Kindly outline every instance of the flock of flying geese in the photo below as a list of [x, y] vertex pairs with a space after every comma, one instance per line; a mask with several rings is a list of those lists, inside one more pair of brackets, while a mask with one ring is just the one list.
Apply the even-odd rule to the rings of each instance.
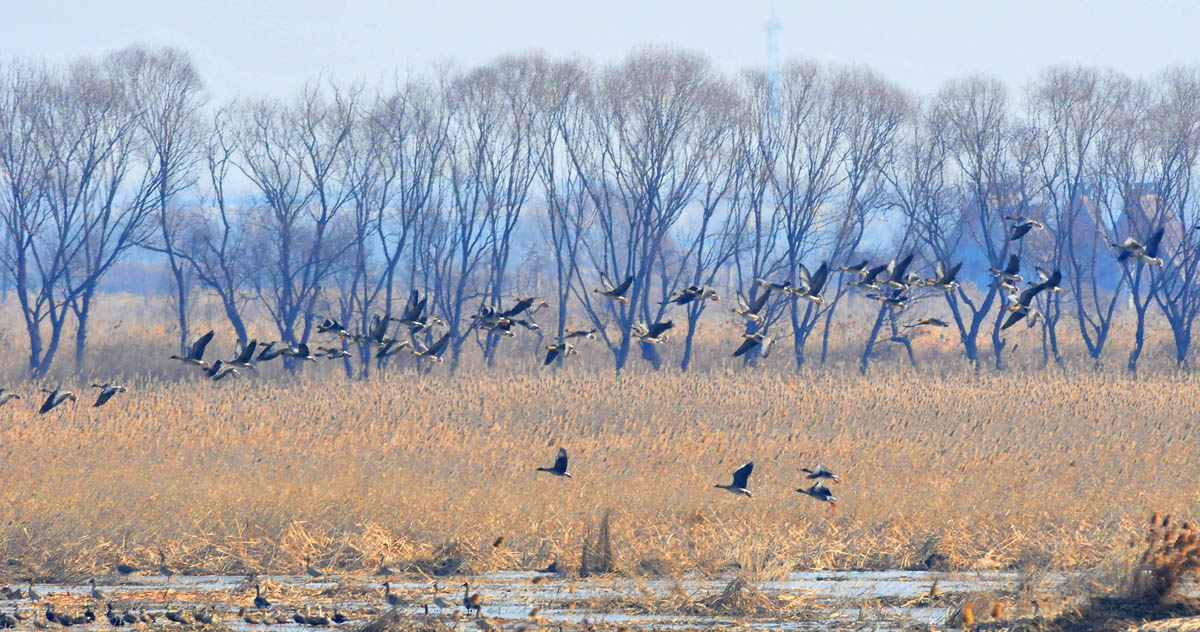
[[[233, 359], [208, 362], [202, 358], [215, 333], [211, 330], [192, 341], [183, 356], [172, 354], [170, 358], [200, 369], [205, 377], [215, 382], [239, 374], [243, 370], [257, 370], [256, 364], [282, 357], [314, 362], [319, 358], [338, 359], [352, 356], [344, 344], [351, 342], [373, 346], [377, 361], [406, 351], [417, 358], [440, 362], [451, 337], [447, 331], [426, 347], [415, 336], [448, 324], [428, 311], [428, 297], [413, 289], [400, 317], [374, 315], [365, 335], [354, 334], [338, 321], [326, 318], [317, 328], [317, 334], [334, 334], [344, 343], [340, 346], [318, 346], [314, 355], [306, 343], [290, 344], [278, 341], [237, 343]], [[908, 307], [912, 289], [925, 287], [946, 292], [956, 292], [962, 262], [949, 266], [938, 260], [932, 277], [925, 278], [909, 270], [914, 257], [910, 255], [873, 267], [867, 259], [855, 265], [838, 266], [836, 270], [856, 277], [847, 284], [866, 292], [865, 297], [902, 311]], [[736, 358], [758, 347], [760, 356], [768, 357], [772, 344], [780, 339], [758, 329], [765, 321], [764, 309], [773, 291], [820, 306], [824, 304], [823, 292], [830, 270], [828, 261], [812, 272], [801, 264], [798, 282], [755, 279], [763, 291], [752, 300], [739, 290], [736, 305], [731, 311], [748, 322], [742, 343], [732, 352]], [[1024, 280], [1018, 255], [1011, 254], [1003, 269], [990, 268], [991, 284], [1005, 293], [1002, 308], [1011, 313], [1001, 326], [1002, 331], [1024, 320], [1031, 329], [1044, 316], [1033, 301], [1043, 291], [1061, 292], [1062, 273], [1057, 270], [1049, 273], [1037, 266], [1036, 279]], [[541, 331], [531, 316], [550, 304], [538, 297], [521, 297], [509, 308], [501, 310], [483, 307], [471, 317], [473, 327], [512, 338], [515, 327]], [[1159, 227], [1144, 244], [1132, 237], [1111, 245], [1120, 263], [1139, 260], [1161, 268], [1165, 263], [1158, 253], [1165, 228]], [[571, 328], [546, 348], [545, 365], [579, 353], [572, 339], [596, 339], [597, 328]], [[674, 323], [670, 320], [631, 324], [631, 338], [649, 343], [665, 343]], [[721, 300], [714, 289], [693, 285], [675, 292], [663, 304], [686, 305], [695, 301]], [[601, 272], [601, 287], [592, 290], [611, 301], [627, 304], [633, 276], [617, 284]], [[1046, 228], [1040, 220], [1016, 216], [1005, 216], [1010, 224], [1009, 241], [1019, 241], [1033, 230]], [[37, 412], [42, 415], [69, 401], [78, 401], [76, 394], [61, 387], [41, 390], [48, 394]], [[109, 383], [92, 383], [99, 391], [94, 407], [102, 406], [118, 393], [128, 392], [125, 386]], [[922, 317], [904, 325], [904, 329], [928, 326], [949, 328], [949, 323], [939, 318]], [[0, 405], [23, 398], [20, 394], [0, 388]], [[406, 338], [390, 335], [393, 322], [409, 332]]]

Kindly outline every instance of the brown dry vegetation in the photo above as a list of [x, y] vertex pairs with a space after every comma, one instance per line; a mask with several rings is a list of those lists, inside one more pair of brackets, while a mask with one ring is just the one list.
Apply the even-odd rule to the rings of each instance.
[[[541, 567], [556, 557], [572, 568], [604, 511], [612, 509], [612, 546], [616, 569], [627, 572], [713, 571], [779, 562], [798, 568], [988, 568], [1097, 565], [1136, 535], [1150, 509], [1169, 507], [1178, 515], [1196, 515], [1200, 460], [1195, 459], [1197, 390], [1191, 378], [1160, 375], [1136, 383], [1106, 375], [943, 375], [881, 369], [864, 378], [836, 372], [727, 372], [615, 376], [573, 370], [535, 375], [420, 376], [403, 370], [364, 383], [329, 374], [220, 384], [133, 380], [130, 393], [95, 411], [84, 402], [40, 417], [25, 406], [6, 406], [0, 479], [0, 532], [9, 575], [57, 576], [106, 570], [119, 558], [149, 566], [162, 546], [175, 566], [191, 572], [295, 571], [306, 554], [331, 569], [372, 569], [382, 554], [393, 565], [433, 570], [463, 561], [462, 571]], [[820, 459], [843, 475], [836, 513], [795, 493], [801, 467]], [[747, 458], [755, 460], [754, 499], [738, 498], [711, 487]], [[536, 474], [560, 444], [571, 450], [574, 481]]]

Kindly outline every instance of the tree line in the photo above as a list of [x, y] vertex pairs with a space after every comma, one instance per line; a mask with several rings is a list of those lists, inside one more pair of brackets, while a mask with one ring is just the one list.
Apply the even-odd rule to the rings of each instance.
[[[74, 344], [77, 364], [85, 358], [90, 311], [105, 273], [137, 252], [154, 252], [168, 270], [181, 351], [194, 331], [189, 315], [199, 291], [216, 296], [238, 340], [248, 340], [248, 314], [265, 311], [283, 343], [307, 343], [324, 317], [333, 317], [366, 338], [374, 317], [402, 310], [411, 288], [420, 288], [450, 332], [446, 363], [452, 368], [473, 339], [490, 363], [503, 336], [471, 327], [471, 315], [541, 291], [557, 316], [541, 333], [559, 340], [574, 318], [594, 327], [619, 371], [635, 356], [660, 366], [655, 346], [632, 335], [638, 324], [681, 318], [681, 369], [688, 369], [697, 322], [712, 303], [699, 299], [668, 313], [670, 297], [683, 287], [735, 286], [752, 301], [768, 288], [756, 279], [796, 281], [804, 270], [913, 256], [913, 270], [964, 263], [955, 291], [914, 291], [907, 310], [882, 302], [861, 359], [864, 371], [879, 338], [901, 341], [914, 313], [932, 306], [948, 311], [964, 356], [978, 367], [987, 336], [995, 367], [1004, 367], [1005, 289], [986, 275], [1018, 255], [1028, 279], [1035, 267], [1062, 272], [1064, 291], [1038, 294], [1042, 352], [1046, 362], [1062, 362], [1059, 338], [1070, 327], [1099, 364], [1123, 303], [1131, 304], [1136, 329], [1127, 367], [1136, 372], [1150, 315], [1166, 320], [1178, 363], [1186, 368], [1199, 304], [1197, 205], [1191, 194], [1200, 144], [1200, 69], [1178, 67], [1146, 79], [1080, 66], [1051, 67], [1019, 91], [983, 74], [949, 81], [934, 95], [913, 95], [869, 69], [791, 61], [776, 72], [719, 73], [705, 57], [687, 51], [646, 49], [607, 65], [535, 55], [505, 56], [475, 68], [443, 68], [375, 87], [316, 79], [296, 97], [211, 103], [186, 52], [135, 47], [63, 65], [0, 60], [0, 206], [4, 295], [18, 305], [28, 343], [28, 371], [45, 375], [62, 344]], [[820, 303], [775, 296], [746, 330], [784, 337], [794, 366], [827, 359], [831, 332], [851, 293], [853, 276], [831, 272]], [[1143, 241], [1161, 227], [1161, 266], [1117, 258], [1116, 244], [1131, 236]], [[365, 375], [377, 367], [368, 344], [345, 343], [356, 352], [344, 361], [347, 372]], [[618, 281], [633, 278], [626, 302], [595, 294], [601, 272]], [[1006, 217], [1034, 218], [1045, 228], [1014, 240]]]

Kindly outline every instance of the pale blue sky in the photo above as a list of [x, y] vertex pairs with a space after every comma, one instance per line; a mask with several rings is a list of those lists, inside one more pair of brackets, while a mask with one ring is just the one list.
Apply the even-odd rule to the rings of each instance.
[[389, 77], [395, 69], [421, 71], [437, 60], [453, 59], [466, 65], [486, 61], [499, 54], [539, 48], [557, 56], [579, 54], [597, 60], [616, 59], [642, 44], [674, 45], [702, 52], [726, 70], [766, 63], [765, 23], [773, 3], [783, 25], [780, 41], [781, 57], [869, 65], [909, 89], [930, 93], [945, 79], [976, 72], [988, 72], [1017, 87], [1050, 63], [1084, 63], [1145, 76], [1174, 63], [1200, 63], [1200, 2], [1087, 2], [1050, 0], [982, 3], [951, 1], [908, 3], [877, 0], [853, 2], [826, 0], [749, 0], [742, 2], [656, 2], [648, 0], [543, 1], [499, 0], [467, 2], [352, 0], [335, 1], [163, 0], [120, 2], [49, 0], [0, 0], [0, 56], [59, 60], [101, 53], [133, 43], [176, 46], [191, 52], [213, 96], [221, 101], [236, 96], [291, 96], [316, 73], [326, 72], [341, 80]]

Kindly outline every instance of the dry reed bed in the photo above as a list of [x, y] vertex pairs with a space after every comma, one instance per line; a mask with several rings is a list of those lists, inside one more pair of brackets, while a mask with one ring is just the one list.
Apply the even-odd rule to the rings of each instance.
[[[733, 567], [867, 568], [933, 566], [963, 568], [1095, 566], [1129, 541], [1151, 509], [1170, 509], [1177, 517], [1198, 513], [1197, 388], [1189, 378], [1161, 376], [1135, 383], [1102, 376], [952, 376], [918, 382], [912, 374], [880, 372], [866, 379], [829, 373], [597, 376], [566, 371], [556, 374], [454, 378], [395, 373], [367, 382], [297, 376], [293, 381], [134, 383], [130, 393], [95, 411], [82, 402], [60, 413], [37, 417], [27, 406], [6, 406], [0, 478], [0, 532], [8, 576], [57, 576], [108, 571], [118, 558], [149, 567], [162, 546], [174, 567], [192, 572], [299, 571], [305, 553], [329, 568], [373, 570], [383, 555], [393, 567], [462, 557], [465, 571], [542, 566], [557, 557], [571, 568], [604, 510], [612, 508], [616, 567], [629, 572], [721, 571]], [[842, 473], [837, 513], [796, 493], [801, 466], [820, 460]], [[750, 500], [711, 487], [748, 458], [756, 461]], [[559, 444], [571, 450], [574, 481], [536, 474]]]

